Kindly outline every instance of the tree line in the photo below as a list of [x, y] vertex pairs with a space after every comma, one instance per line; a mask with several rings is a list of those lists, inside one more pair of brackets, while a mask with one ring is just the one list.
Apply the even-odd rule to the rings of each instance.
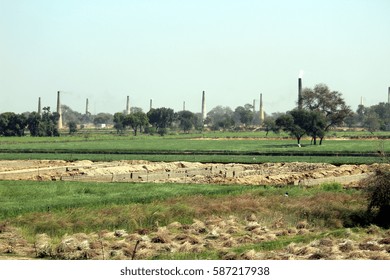
[[59, 114], [55, 112], [50, 112], [50, 107], [44, 107], [42, 114], [38, 114], [37, 112], [33, 112], [29, 114], [16, 114], [12, 112], [8, 112], [0, 114], [0, 136], [24, 136], [26, 128], [29, 131], [31, 136], [59, 136], [60, 134], [58, 128]]
[[[333, 128], [337, 126], [362, 127], [371, 132], [379, 130], [390, 130], [390, 104], [382, 103], [369, 107], [359, 106], [355, 113], [345, 103], [340, 92], [330, 90], [326, 84], [319, 84], [312, 88], [305, 88], [302, 93], [302, 99], [301, 106], [284, 113], [265, 114], [265, 119], [261, 120], [258, 112], [254, 110], [253, 105], [247, 104], [236, 107], [234, 111], [230, 107], [216, 106], [207, 113], [207, 117], [203, 119], [200, 113], [185, 111], [174, 112], [172, 108], [154, 108], [145, 114], [140, 107], [131, 107], [131, 113], [118, 112], [113, 115], [108, 113], [100, 113], [96, 115], [79, 113], [74, 111], [66, 105], [62, 105], [62, 119], [69, 129], [69, 133], [75, 133], [78, 127], [82, 127], [86, 124], [93, 123], [96, 127], [104, 124], [113, 126], [118, 134], [122, 134], [129, 128], [135, 136], [139, 133], [157, 133], [164, 136], [169, 130], [181, 131], [185, 133], [195, 130], [201, 130], [206, 129], [216, 131], [226, 131], [252, 129], [260, 127], [268, 133], [272, 131], [276, 133], [284, 131], [296, 138], [299, 145], [302, 137], [306, 135], [312, 137], [313, 144], [321, 144], [326, 134]], [[51, 112], [49, 107], [44, 107], [41, 115], [36, 112], [19, 114], [9, 112], [0, 114], [0, 136], [23, 136], [27, 130], [31, 136], [60, 136], [58, 128], [59, 115], [55, 112]]]

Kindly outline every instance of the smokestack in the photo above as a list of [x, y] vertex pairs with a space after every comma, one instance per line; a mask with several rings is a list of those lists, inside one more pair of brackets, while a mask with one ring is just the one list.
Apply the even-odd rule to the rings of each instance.
[[150, 111], [153, 107], [153, 104], [152, 106], [153, 101], [154, 100], [150, 99]]
[[255, 99], [253, 99], [253, 113], [255, 113]]
[[203, 91], [202, 96], [202, 106], [201, 111], [202, 109], [201, 113], [202, 115], [202, 119], [203, 123], [205, 119], [206, 118], [205, 105], [205, 91]]
[[126, 115], [129, 115], [130, 113], [130, 103], [129, 96], [127, 96], [126, 111]]
[[89, 101], [87, 97], [86, 102], [86, 107], [85, 114], [88, 115], [89, 113]]
[[364, 105], [363, 98], [362, 96], [361, 98], [360, 105], [364, 106], [362, 105]]
[[390, 105], [390, 87], [388, 87], [388, 102]]
[[303, 78], [299, 77], [298, 82], [298, 109], [302, 109], [303, 106], [302, 101], [302, 79]]
[[263, 124], [264, 120], [264, 111], [263, 107], [262, 92], [260, 95], [260, 107], [259, 111], [260, 117], [260, 124]]
[[41, 113], [41, 97], [39, 97], [38, 102], [38, 115], [41, 115], [42, 111]]
[[185, 101], [183, 101], [183, 111], [185, 111]]
[[60, 98], [60, 91], [58, 91], [57, 94], [57, 112], [59, 115], [58, 125], [58, 129], [62, 129], [63, 126], [62, 121], [62, 112]]

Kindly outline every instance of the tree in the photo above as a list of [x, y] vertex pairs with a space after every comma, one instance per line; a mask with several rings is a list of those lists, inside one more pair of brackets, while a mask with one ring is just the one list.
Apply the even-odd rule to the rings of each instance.
[[326, 121], [324, 115], [317, 111], [304, 111], [304, 113], [302, 113], [303, 119], [300, 125], [305, 129], [307, 135], [311, 136], [312, 138], [313, 144], [316, 145], [317, 143], [317, 138], [323, 139], [323, 138], [325, 134]]
[[253, 110], [253, 106], [249, 104], [246, 104], [244, 107], [242, 106], [237, 107], [235, 110], [235, 114], [241, 123], [245, 125], [246, 126], [250, 125], [252, 122], [254, 117]]
[[124, 115], [123, 124], [124, 127], [128, 126], [132, 127], [134, 134], [134, 136], [137, 136], [137, 131], [148, 124], [149, 123], [147, 115], [141, 111], [138, 111], [125, 116]]
[[0, 114], [0, 135], [5, 136], [22, 136], [24, 135], [24, 131], [27, 125], [27, 121], [26, 117], [22, 114], [16, 114], [12, 112], [8, 112]]
[[179, 122], [179, 127], [186, 133], [187, 131], [187, 133], [195, 126], [197, 122], [197, 118], [195, 114], [189, 111], [181, 111], [177, 113], [177, 118]]
[[156, 130], [160, 135], [164, 135], [167, 131], [167, 129], [172, 123], [174, 119], [174, 113], [173, 109], [162, 107], [163, 108], [151, 109], [147, 114], [147, 116], [151, 125], [155, 126]]
[[378, 131], [380, 127], [380, 118], [376, 112], [371, 111], [364, 117], [363, 126], [363, 127], [367, 129], [372, 135], [374, 133], [372, 132]]
[[368, 108], [367, 109], [365, 113], [365, 118], [375, 116], [376, 114], [379, 125], [380, 126], [376, 129], [385, 130], [390, 130], [390, 103], [385, 103], [381, 102], [381, 103], [372, 106]]
[[389, 186], [390, 178], [390, 171], [385, 169], [377, 169], [375, 173], [366, 179], [362, 181], [362, 185], [364, 186], [367, 193], [368, 205], [367, 211], [370, 213], [375, 212], [376, 222], [381, 225], [386, 226], [390, 226], [390, 221], [389, 217], [390, 213], [390, 184]]
[[299, 144], [300, 146], [300, 141], [303, 136], [305, 135], [306, 131], [305, 129], [301, 127], [301, 123], [303, 120], [303, 115], [305, 111], [301, 110], [294, 110], [297, 112], [290, 112], [282, 115], [278, 117], [275, 121], [275, 123], [278, 129], [281, 129], [287, 132], [292, 136], [296, 138], [298, 146]]
[[234, 126], [234, 113], [230, 107], [226, 107], [218, 106], [208, 112], [207, 117], [207, 124], [211, 126], [212, 130], [217, 130], [221, 129], [225, 130], [230, 128]]
[[270, 117], [266, 117], [264, 120], [263, 125], [264, 129], [266, 132], [266, 136], [268, 136], [268, 133], [272, 131], [273, 132], [277, 132], [278, 130], [275, 122], [275, 118]]
[[114, 123], [114, 127], [117, 131], [118, 134], [123, 134], [123, 133], [125, 129], [125, 115], [123, 113], [117, 112], [116, 114], [115, 112], [113, 119]]
[[344, 99], [342, 98], [342, 94], [336, 91], [330, 91], [327, 85], [323, 84], [317, 84], [313, 89], [307, 88], [303, 90], [302, 95], [302, 101], [303, 109], [306, 109], [310, 111], [315, 111], [320, 113], [324, 116], [325, 122], [324, 132], [320, 139], [320, 146], [326, 133], [333, 127], [337, 126], [342, 124], [347, 116], [351, 115], [352, 111], [345, 103]]
[[106, 124], [112, 124], [113, 122], [113, 116], [111, 114], [107, 113], [99, 113], [94, 117], [93, 122], [95, 126]]
[[70, 121], [68, 124], [69, 130], [69, 134], [73, 135], [74, 134], [77, 132], [77, 123], [74, 121]]
[[30, 114], [27, 120], [28, 126], [29, 131], [31, 136], [60, 136], [58, 128], [59, 114], [55, 112], [51, 113], [50, 111], [50, 107], [44, 107], [42, 115], [37, 114], [39, 113], [34, 112]]

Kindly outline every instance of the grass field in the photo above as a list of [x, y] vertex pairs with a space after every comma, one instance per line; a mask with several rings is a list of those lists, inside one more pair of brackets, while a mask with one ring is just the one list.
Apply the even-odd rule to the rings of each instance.
[[[141, 184], [109, 183], [49, 182], [3, 181], [0, 187], [0, 219], [3, 228], [18, 228], [27, 242], [35, 243], [42, 233], [48, 235], [54, 244], [64, 237], [82, 233], [86, 234], [97, 233], [104, 237], [104, 232], [122, 230], [131, 233], [142, 232], [151, 234], [152, 238], [161, 238], [156, 243], [174, 242], [173, 238], [167, 237], [166, 227], [171, 228], [173, 224], [179, 224], [181, 228], [194, 227], [194, 221], [220, 221], [237, 220], [234, 228], [245, 227], [249, 232], [248, 226], [259, 223], [262, 230], [268, 228], [265, 236], [275, 236], [272, 239], [259, 243], [250, 239], [241, 244], [232, 243], [227, 249], [214, 247], [193, 252], [188, 251], [169, 253], [156, 249], [145, 258], [158, 259], [221, 259], [224, 252], [240, 255], [252, 250], [259, 252], [271, 252], [275, 250], [284, 250], [291, 244], [307, 245], [314, 240], [345, 237], [349, 234], [346, 227], [352, 228], [356, 232], [365, 236], [362, 222], [366, 207], [366, 201], [363, 193], [358, 190], [347, 190], [336, 184], [324, 185], [315, 188], [285, 187], [206, 185], [154, 184], [149, 183]], [[247, 233], [230, 229], [232, 240], [246, 238]], [[174, 234], [179, 239], [181, 235], [179, 229], [171, 229], [170, 234]], [[214, 229], [222, 230], [223, 225], [229, 230], [225, 222]], [[256, 222], [247, 222], [250, 216], [256, 217]], [[214, 233], [207, 227], [204, 235]], [[194, 243], [201, 237], [192, 237]], [[284, 197], [285, 192], [289, 192], [289, 198]], [[296, 228], [302, 228], [299, 234]], [[383, 230], [378, 231], [383, 234]]]
[[[370, 219], [366, 214], [367, 202], [362, 190], [346, 189], [336, 183], [308, 188], [297, 186], [276, 187], [227, 185], [128, 183], [98, 183], [51, 181], [0, 181], [0, 258], [14, 258], [101, 259], [131, 259], [136, 249], [136, 244], [141, 243], [137, 257], [143, 259], [314, 259], [388, 259], [390, 232], [370, 225]], [[112, 134], [65, 136], [56, 138], [10, 137], [0, 137], [0, 159], [50, 159], [107, 161], [130, 159], [158, 161], [239, 162], [249, 163], [298, 161], [305, 162], [323, 162], [337, 164], [386, 162], [390, 148], [386, 133], [382, 139], [368, 138], [369, 134], [359, 133], [351, 134], [335, 133], [334, 138], [327, 140], [320, 146], [310, 145], [310, 139], [303, 139], [301, 147], [297, 147], [295, 140], [281, 135], [265, 136], [264, 132], [246, 133], [217, 133], [158, 136], [120, 136]]]
[[321, 145], [310, 145], [310, 139], [302, 139], [302, 147], [298, 147], [295, 140], [279, 135], [272, 135], [266, 138], [264, 132], [252, 133], [244, 133], [218, 133], [170, 135], [165, 137], [153, 136], [121, 136], [108, 134], [104, 135], [76, 136], [48, 137], [37, 138], [31, 137], [8, 137], [0, 138], [0, 156], [4, 159], [53, 159], [76, 160], [88, 159], [98, 161], [105, 160], [140, 159], [154, 161], [176, 161], [181, 160], [207, 162], [235, 162], [250, 163], [284, 161], [294, 161], [323, 162], [339, 164], [348, 163], [366, 163], [383, 162], [384, 158], [379, 156], [379, 152], [390, 153], [389, 139], [354, 139], [363, 136], [359, 134], [351, 134], [352, 139], [346, 139], [341, 136], [327, 140]]

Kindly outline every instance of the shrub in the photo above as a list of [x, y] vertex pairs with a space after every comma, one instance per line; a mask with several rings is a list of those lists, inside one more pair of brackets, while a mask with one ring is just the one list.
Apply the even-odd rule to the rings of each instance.
[[389, 217], [390, 213], [390, 170], [382, 169], [378, 169], [375, 173], [366, 180], [364, 182], [366, 185], [368, 204], [368, 213], [372, 213], [375, 212], [375, 222], [380, 225], [385, 226], [390, 226], [390, 221]]
[[343, 186], [340, 183], [334, 182], [330, 183], [325, 183], [321, 185], [322, 190], [327, 191], [341, 191], [343, 190]]

